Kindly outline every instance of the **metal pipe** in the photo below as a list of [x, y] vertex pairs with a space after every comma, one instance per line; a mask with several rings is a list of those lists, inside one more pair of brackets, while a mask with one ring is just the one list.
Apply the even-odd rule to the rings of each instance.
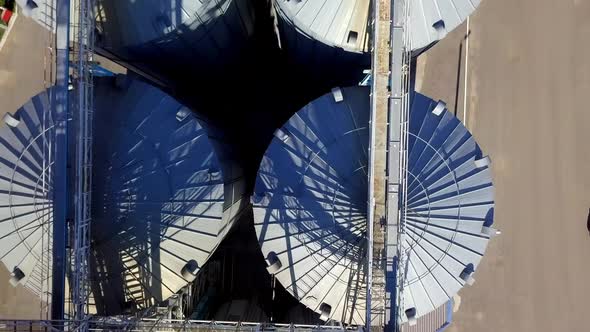
[[51, 316], [55, 320], [60, 320], [64, 318], [66, 255], [66, 221], [68, 217], [68, 206], [71, 198], [68, 192], [68, 127], [69, 99], [68, 92], [69, 64], [69, 56], [70, 0], [57, 0], [56, 7], [56, 85], [53, 90], [54, 95], [52, 109], [55, 121], [55, 159], [53, 177], [54, 181], [53, 204], [54, 217], [53, 228], [53, 259]]

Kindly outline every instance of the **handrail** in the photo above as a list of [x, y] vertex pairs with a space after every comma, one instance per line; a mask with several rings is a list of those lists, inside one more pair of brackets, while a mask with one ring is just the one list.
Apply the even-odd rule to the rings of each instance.
[[77, 118], [76, 157], [74, 243], [72, 265], [72, 277], [73, 281], [72, 298], [73, 310], [72, 315], [77, 322], [76, 326], [78, 331], [88, 331], [90, 284], [90, 264], [89, 260], [90, 244], [92, 181], [92, 153], [93, 99], [93, 78], [91, 70], [94, 52], [94, 33], [95, 29], [94, 0], [74, 0], [77, 7], [77, 24], [72, 25], [76, 37], [73, 58], [76, 64], [74, 68], [74, 78], [76, 82], [77, 102], [76, 113]]
[[375, 206], [374, 180], [375, 174], [373, 165], [375, 164], [376, 126], [377, 100], [376, 82], [377, 70], [376, 64], [378, 60], [378, 53], [376, 48], [378, 43], [378, 26], [379, 0], [371, 1], [373, 9], [370, 16], [372, 25], [371, 44], [370, 48], [371, 52], [371, 69], [372, 81], [370, 94], [371, 104], [370, 112], [369, 141], [368, 181], [367, 222], [367, 249], [366, 247], [367, 263], [366, 307], [365, 326], [365, 330], [370, 331], [372, 312], [372, 283], [373, 275], [372, 271], [373, 253], [373, 230]]
[[407, 215], [408, 203], [407, 190], [408, 192], [408, 175], [409, 169], [408, 165], [409, 119], [410, 103], [411, 51], [411, 45], [410, 26], [408, 23], [410, 19], [411, 2], [407, 0], [393, 0], [403, 2], [400, 6], [403, 12], [400, 24], [403, 29], [402, 69], [401, 86], [401, 116], [400, 159], [399, 176], [400, 181], [401, 207], [401, 213], [398, 213], [398, 221], [397, 248], [398, 264], [396, 280], [396, 302], [397, 316], [395, 322], [397, 331], [401, 328], [400, 323], [404, 313], [404, 295], [403, 297], [405, 271], [404, 267], [408, 258], [407, 253], [403, 251], [402, 245], [405, 232], [405, 216]]

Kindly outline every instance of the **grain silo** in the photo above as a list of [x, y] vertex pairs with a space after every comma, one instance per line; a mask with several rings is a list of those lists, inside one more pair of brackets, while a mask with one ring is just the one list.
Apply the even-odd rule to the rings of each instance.
[[193, 1], [157, 0], [143, 1], [121, 0], [97, 0], [97, 26], [99, 33], [97, 39], [97, 52], [126, 64], [132, 69], [154, 76], [159, 79], [182, 78], [189, 74], [202, 74], [207, 75], [218, 74], [226, 66], [238, 61], [254, 30], [255, 14], [253, 2], [248, 0], [215, 0]]
[[[167, 299], [193, 280], [228, 232], [245, 206], [242, 171], [232, 163], [223, 141], [223, 134], [196, 117], [192, 111], [161, 91], [141, 81], [120, 76], [115, 79], [98, 79], [95, 83], [96, 119], [94, 129], [94, 171], [92, 179], [92, 240], [90, 282], [92, 310], [102, 314], [117, 314], [145, 308]], [[1, 128], [3, 172], [0, 184], [6, 202], [0, 209], [3, 216], [0, 225], [0, 258], [13, 274], [12, 283], [24, 285], [46, 300], [44, 293], [50, 288], [50, 265], [52, 221], [52, 191], [50, 167], [43, 163], [52, 152], [51, 134], [54, 128], [49, 107], [51, 89], [33, 98], [13, 115], [7, 115]]]
[[[281, 47], [285, 50], [292, 65], [305, 69], [326, 80], [335, 75], [341, 83], [362, 77], [362, 70], [370, 68], [369, 54], [371, 47], [371, 39], [369, 35], [371, 31], [372, 11], [370, 0], [273, 0]], [[419, 0], [411, 2], [407, 13], [394, 13], [393, 17], [408, 15], [410, 43], [413, 54], [416, 55], [430, 47], [457, 27], [473, 13], [479, 4], [480, 0]]]
[[[319, 314], [323, 320], [334, 320], [353, 325], [363, 325], [365, 320], [366, 292], [367, 156], [369, 140], [369, 90], [361, 86], [341, 89], [337, 88], [309, 104], [293, 116], [275, 135], [262, 160], [253, 196], [255, 228], [270, 273], [299, 301]], [[473, 275], [495, 230], [491, 228], [493, 215], [494, 199], [489, 163], [472, 136], [456, 117], [446, 110], [444, 104], [415, 93], [412, 97], [409, 125], [407, 210], [402, 211], [406, 227], [402, 236], [400, 268], [406, 271], [401, 290], [404, 316], [399, 318], [403, 322], [423, 316], [443, 305], [465, 285], [473, 282]]]

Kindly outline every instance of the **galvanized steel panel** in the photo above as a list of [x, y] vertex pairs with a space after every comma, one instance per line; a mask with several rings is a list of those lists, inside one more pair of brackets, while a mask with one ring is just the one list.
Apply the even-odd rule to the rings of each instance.
[[[315, 100], [291, 118], [276, 134], [264, 157], [258, 176], [253, 199], [255, 227], [263, 253], [272, 270], [273, 254], [280, 262], [280, 268], [273, 273], [291, 294], [311, 309], [321, 314], [322, 302], [332, 308], [326, 317], [352, 324], [364, 324], [364, 260], [366, 221], [366, 173], [368, 134], [368, 90], [356, 87], [342, 89], [344, 100], [338, 103], [331, 93]], [[482, 232], [482, 226], [491, 224], [490, 212], [493, 208], [493, 190], [489, 168], [476, 168], [475, 160], [481, 157], [481, 151], [464, 126], [446, 110], [437, 115], [432, 112], [438, 103], [417, 93], [413, 96], [410, 114], [410, 146], [408, 208], [404, 217], [405, 233], [401, 235], [401, 249], [408, 257], [399, 268], [407, 272], [403, 285], [404, 310], [415, 307], [418, 318], [445, 304], [466, 282], [460, 277], [467, 265], [476, 269], [490, 238]]]

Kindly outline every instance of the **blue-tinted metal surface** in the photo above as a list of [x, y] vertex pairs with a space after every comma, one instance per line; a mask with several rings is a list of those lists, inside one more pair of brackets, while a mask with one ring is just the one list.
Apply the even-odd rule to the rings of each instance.
[[98, 26], [101, 31], [97, 46], [107, 50], [122, 61], [134, 65], [146, 72], [161, 78], [173, 75], [182, 75], [188, 73], [211, 73], [238, 59], [241, 51], [246, 45], [253, 32], [255, 15], [252, 0], [206, 0], [202, 1], [172, 0], [99, 0]]
[[70, 0], [56, 0], [56, 22], [57, 26], [56, 37], [56, 57], [57, 61], [56, 70], [56, 85], [53, 90], [52, 107], [53, 116], [55, 123], [55, 161], [53, 165], [53, 260], [51, 319], [59, 320], [64, 318], [65, 284], [66, 263], [67, 227], [68, 213], [67, 209], [72, 199], [68, 187], [70, 174], [68, 168], [68, 125], [69, 107], [68, 90], [69, 68], [69, 46], [70, 38], [69, 34], [70, 22]]
[[[448, 302], [461, 288], [471, 283], [471, 277], [485, 252], [490, 236], [487, 228], [493, 223], [494, 193], [490, 167], [480, 162], [485, 159], [474, 138], [458, 119], [442, 104], [415, 92], [412, 98], [409, 127], [408, 158], [408, 190], [403, 194], [408, 204], [403, 212], [404, 226], [399, 250], [403, 253], [400, 259], [400, 269], [403, 273], [402, 288], [403, 304], [402, 313], [415, 308], [415, 318], [423, 316]], [[409, 318], [403, 315], [399, 318], [403, 322]]]
[[[317, 70], [314, 66], [317, 62], [323, 62], [330, 65], [333, 60], [337, 64], [342, 61], [342, 65], [358, 63], [366, 58], [353, 54], [368, 52], [366, 33], [370, 18], [369, 11], [369, 0], [273, 0], [277, 11], [279, 30], [283, 47], [300, 62]], [[456, 28], [470, 15], [475, 11], [481, 0], [416, 0], [410, 2], [411, 7], [408, 25], [410, 30], [411, 47], [415, 56], [432, 45]]]
[[[228, 156], [222, 132], [201, 123], [192, 112], [161, 91], [143, 82], [118, 77], [95, 79], [96, 109], [92, 211], [93, 221], [90, 282], [92, 288], [90, 311], [105, 314], [117, 314], [142, 308], [166, 299], [188, 283], [210, 257], [248, 203], [243, 199], [245, 187], [242, 172]], [[5, 195], [6, 204], [0, 206], [0, 259], [11, 272], [17, 266], [25, 275], [17, 281], [45, 300], [44, 293], [50, 288], [52, 275], [46, 268], [51, 266], [51, 245], [43, 235], [59, 228], [52, 212], [57, 198], [54, 169], [44, 164], [45, 151], [56, 144], [55, 128], [49, 117], [44, 127], [44, 115], [50, 112], [49, 95], [54, 95], [55, 87], [35, 97], [12, 116], [8, 116], [0, 129], [0, 161], [5, 167], [0, 167], [0, 196]], [[193, 260], [197, 268], [187, 272], [186, 265]], [[52, 246], [55, 251], [62, 247]]]
[[53, 252], [50, 244], [53, 232], [51, 221], [53, 217], [53, 169], [51, 159], [55, 138], [55, 128], [51, 116], [50, 96], [54, 91], [45, 91], [34, 97], [10, 117], [13, 121], [5, 121], [0, 126], [0, 201], [4, 202], [0, 206], [0, 259], [11, 273], [16, 266], [24, 275], [18, 282], [47, 301], [46, 295], [51, 293], [51, 272]]
[[309, 308], [323, 315], [322, 319], [332, 319], [349, 324], [362, 325], [364, 321], [365, 295], [365, 244], [367, 185], [367, 165], [369, 106], [369, 89], [365, 87], [342, 88], [343, 101], [337, 102], [333, 94], [327, 94], [314, 101], [295, 114], [275, 135], [261, 163], [253, 197], [255, 226], [263, 253], [278, 281], [296, 298]]
[[452, 323], [453, 312], [453, 308], [454, 300], [449, 300], [445, 306], [446, 306], [446, 322], [435, 332], [442, 332], [446, 330]]
[[[268, 268], [291, 294], [309, 308], [328, 318], [350, 324], [363, 325], [365, 308], [364, 249], [366, 226], [367, 159], [369, 100], [369, 90], [363, 87], [342, 89], [344, 99], [338, 103], [335, 94], [328, 94], [316, 100], [297, 113], [276, 133], [261, 163], [253, 198], [255, 226], [263, 254], [267, 259]], [[490, 238], [486, 229], [493, 221], [493, 189], [489, 167], [481, 162], [483, 156], [475, 140], [459, 120], [428, 97], [415, 93], [412, 98], [409, 123], [408, 197], [408, 208], [402, 216], [406, 225], [400, 245], [405, 254], [400, 263], [405, 275], [403, 281], [404, 310], [415, 308], [418, 318], [445, 304], [460, 288], [469, 283], [471, 273], [476, 269]]]
[[[326, 88], [331, 87], [336, 84], [354, 84], [363, 78], [363, 70], [370, 68], [370, 58], [365, 43], [366, 39], [366, 19], [364, 20], [362, 30], [357, 29], [358, 36], [355, 42], [347, 44], [347, 38], [343, 34], [349, 25], [331, 16], [327, 18], [321, 16], [332, 12], [317, 12], [323, 1], [309, 1], [305, 3], [297, 1], [273, 0], [281, 48], [285, 51], [290, 65], [296, 69], [295, 74], [310, 77], [317, 83], [326, 82]], [[350, 13], [336, 16], [345, 20], [350, 20]], [[306, 11], [300, 9], [305, 7], [308, 2], [312, 8]], [[346, 6], [345, 12], [350, 12], [354, 6]], [[321, 22], [314, 25], [308, 21]], [[322, 31], [313, 31], [316, 27]]]
[[94, 279], [93, 290], [97, 311], [101, 313], [113, 313], [147, 307], [171, 296], [191, 281], [184, 272], [186, 264], [194, 260], [198, 271], [207, 261], [230, 228], [244, 204], [241, 175], [222, 154], [217, 155], [215, 139], [210, 138], [212, 131], [202, 125], [191, 111], [161, 91], [141, 81], [126, 79], [120, 76], [116, 80], [104, 79], [96, 84], [95, 173], [93, 204], [93, 231], [94, 255], [91, 260], [98, 275]]

